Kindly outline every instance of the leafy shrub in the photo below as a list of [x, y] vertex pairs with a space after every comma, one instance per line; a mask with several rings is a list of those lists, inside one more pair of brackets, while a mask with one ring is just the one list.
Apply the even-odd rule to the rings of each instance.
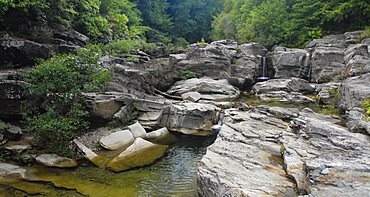
[[196, 77], [196, 73], [188, 70], [183, 71], [182, 69], [180, 72], [180, 74], [182, 79], [185, 80], [190, 78], [194, 78]]
[[52, 59], [44, 61], [37, 65], [34, 69], [24, 72], [25, 76], [28, 77], [28, 85], [25, 86], [25, 89], [38, 95], [44, 99], [42, 106], [33, 106], [29, 104], [24, 105], [26, 112], [24, 116], [25, 121], [28, 125], [28, 130], [34, 134], [39, 143], [49, 149], [54, 151], [59, 154], [64, 155], [69, 155], [68, 146], [69, 142], [75, 135], [77, 131], [82, 130], [88, 127], [89, 123], [82, 118], [88, 116], [88, 112], [84, 109], [82, 104], [84, 100], [82, 97], [82, 92], [89, 91], [97, 91], [109, 81], [110, 77], [110, 71], [102, 68], [98, 63], [98, 54], [86, 49], [80, 49], [76, 55], [70, 54], [55, 55]]
[[370, 121], [370, 99], [366, 99], [361, 103], [361, 107], [366, 110], [365, 115], [365, 116], [364, 120], [369, 121]]

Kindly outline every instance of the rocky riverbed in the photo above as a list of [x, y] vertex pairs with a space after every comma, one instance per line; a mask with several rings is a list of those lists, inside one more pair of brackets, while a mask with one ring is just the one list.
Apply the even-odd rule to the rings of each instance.
[[[334, 35], [314, 40], [303, 49], [294, 49], [278, 46], [269, 51], [258, 43], [238, 44], [231, 40], [216, 41], [206, 45], [193, 44], [185, 50], [157, 58], [138, 52], [141, 60], [138, 65], [113, 56], [100, 57], [100, 63], [115, 70], [112, 79], [102, 93], [83, 93], [90, 113], [90, 121], [103, 124], [129, 115], [133, 105], [141, 114], [134, 126], [112, 130], [99, 130], [95, 133], [86, 133], [73, 141], [91, 164], [79, 161], [67, 163], [73, 178], [79, 176], [77, 171], [87, 165], [90, 170], [95, 168], [111, 174], [135, 173], [135, 166], [144, 171], [151, 169], [143, 166], [154, 162], [151, 166], [156, 166], [160, 160], [171, 154], [171, 144], [163, 144], [160, 139], [167, 134], [166, 130], [183, 135], [217, 136], [215, 142], [200, 154], [188, 156], [197, 158], [194, 162], [200, 165], [196, 176], [196, 170], [192, 169], [190, 174], [197, 182], [197, 192], [192, 191], [191, 195], [210, 196], [367, 196], [370, 192], [370, 148], [369, 144], [370, 123], [362, 119], [368, 114], [359, 105], [370, 96], [370, 39], [361, 37], [361, 30], [340, 35]], [[88, 177], [78, 184], [59, 179], [53, 175], [63, 173], [59, 169], [60, 157], [53, 155], [30, 154], [35, 147], [26, 142], [33, 138], [22, 127], [8, 126], [2, 134], [2, 148], [15, 154], [35, 156], [42, 165], [53, 167], [38, 175], [25, 167], [2, 164], [2, 184], [7, 189], [14, 189], [37, 195], [49, 191], [43, 186], [39, 192], [17, 184], [22, 180], [37, 188], [33, 181], [51, 182], [53, 186], [71, 189], [82, 195], [94, 195], [81, 186], [90, 184], [100, 188], [102, 192], [109, 190], [107, 185], [113, 184], [116, 192], [145, 195], [142, 191], [119, 186], [127, 184], [122, 182], [108, 184], [101, 175]], [[20, 54], [28, 61], [17, 61], [17, 69], [2, 69], [0, 76], [0, 119], [10, 122], [17, 122], [22, 115], [21, 102], [25, 100], [41, 101], [32, 94], [25, 94], [22, 89], [23, 78], [19, 73], [37, 57], [44, 57], [46, 48], [48, 53], [59, 48], [11, 38], [9, 35], [2, 35], [0, 53], [9, 55]], [[337, 111], [337, 115], [324, 115], [296, 105], [309, 106], [314, 103], [324, 105], [329, 110]], [[149, 162], [130, 162], [136, 149], [149, 150], [141, 156], [149, 158]], [[113, 154], [121, 169], [117, 168], [104, 159], [98, 149]], [[248, 90], [248, 94], [253, 94], [256, 102], [250, 103], [236, 100], [244, 92], [240, 90]], [[291, 104], [295, 107], [268, 106], [270, 102]], [[195, 77], [187, 80], [183, 73], [192, 73]], [[161, 154], [150, 154], [153, 149], [160, 150]], [[257, 80], [262, 74], [266, 74], [265, 81]], [[27, 47], [38, 47], [31, 54]], [[79, 45], [70, 45], [67, 50], [72, 50]], [[8, 179], [16, 174], [20, 179]], [[166, 191], [159, 191], [158, 195], [165, 195]], [[106, 166], [116, 172], [105, 170]], [[140, 180], [140, 174], [133, 180]], [[42, 163], [45, 158], [50, 163]], [[73, 39], [82, 40], [82, 36]], [[96, 150], [97, 142], [101, 146]], [[175, 192], [170, 195], [182, 195]]]

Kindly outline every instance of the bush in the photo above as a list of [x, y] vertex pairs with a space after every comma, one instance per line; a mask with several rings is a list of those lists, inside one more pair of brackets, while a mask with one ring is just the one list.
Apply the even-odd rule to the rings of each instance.
[[110, 77], [110, 71], [102, 68], [98, 63], [98, 54], [86, 49], [80, 49], [76, 55], [71, 54], [55, 55], [52, 59], [44, 61], [37, 65], [34, 69], [24, 72], [27, 79], [28, 85], [25, 86], [25, 90], [36, 94], [43, 98], [43, 104], [40, 106], [33, 106], [29, 104], [24, 105], [25, 110], [24, 119], [28, 126], [28, 130], [33, 133], [38, 141], [41, 145], [62, 155], [69, 155], [68, 149], [69, 141], [76, 135], [77, 131], [82, 130], [88, 127], [89, 123], [83, 119], [88, 116], [88, 112], [84, 109], [82, 104], [84, 100], [82, 97], [82, 92], [89, 91], [97, 91], [109, 81]]
[[364, 120], [366, 121], [370, 121], [370, 99], [366, 99], [361, 103], [361, 107], [366, 110], [365, 115], [365, 116]]

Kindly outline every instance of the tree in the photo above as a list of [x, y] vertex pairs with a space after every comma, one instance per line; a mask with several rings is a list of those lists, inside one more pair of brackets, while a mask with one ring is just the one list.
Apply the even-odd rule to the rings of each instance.
[[83, 118], [88, 116], [88, 112], [83, 108], [83, 101], [82, 92], [89, 91], [94, 91], [98, 90], [108, 82], [110, 78], [110, 74], [109, 70], [103, 69], [98, 63], [98, 54], [86, 49], [80, 49], [77, 54], [61, 55], [57, 55], [50, 59], [42, 62], [32, 69], [24, 73], [27, 78], [28, 85], [25, 86], [26, 90], [38, 95], [43, 98], [43, 102], [41, 106], [37, 106], [27, 105], [25, 109], [27, 111], [24, 115], [25, 121], [28, 125], [28, 130], [34, 134], [39, 143], [61, 155], [69, 155], [68, 149], [69, 141], [75, 136], [78, 131], [88, 127], [88, 122]]

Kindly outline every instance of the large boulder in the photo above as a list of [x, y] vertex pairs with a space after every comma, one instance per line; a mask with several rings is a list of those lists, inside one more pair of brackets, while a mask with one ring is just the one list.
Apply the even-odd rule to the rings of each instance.
[[345, 49], [341, 48], [331, 47], [317, 47], [312, 54], [311, 63], [312, 67], [312, 71], [311, 78], [313, 82], [319, 83], [328, 82], [334, 77], [341, 74], [344, 70], [345, 66], [344, 53]]
[[177, 82], [166, 92], [170, 94], [180, 96], [183, 94], [190, 92], [197, 92], [201, 94], [201, 98], [207, 100], [222, 100], [239, 97], [240, 92], [238, 89], [228, 83], [227, 79], [215, 80], [207, 77], [199, 78], [194, 78]]
[[198, 172], [198, 191], [200, 196], [209, 197], [213, 197], [232, 196], [236, 197], [249, 196], [293, 196], [296, 194], [295, 185], [287, 176], [282, 166], [282, 160], [281, 147], [279, 143], [279, 138], [282, 134], [287, 123], [281, 120], [258, 113], [248, 113], [240, 111], [226, 111], [227, 116], [214, 144], [208, 147], [205, 156], [201, 159], [201, 163]]
[[303, 49], [290, 49], [283, 47], [276, 47], [273, 52], [273, 61], [275, 72], [275, 78], [284, 78], [291, 77], [306, 78], [308, 74], [309, 67], [310, 55], [307, 50]]
[[177, 131], [185, 134], [189, 134], [200, 135], [204, 131], [210, 131], [211, 127], [218, 122], [219, 113], [221, 109], [213, 105], [207, 104], [195, 103], [183, 102], [178, 103], [170, 103], [164, 107], [160, 125], [162, 127], [166, 127], [172, 131]]
[[252, 88], [254, 92], [258, 94], [263, 93], [267, 93], [273, 91], [281, 91], [292, 92], [313, 93], [314, 89], [306, 80], [298, 78], [292, 77], [294, 78], [284, 79], [271, 79], [267, 81], [261, 82], [256, 83]]
[[362, 102], [366, 99], [369, 99], [370, 93], [370, 73], [362, 75], [353, 77], [346, 79], [342, 85], [341, 89], [340, 94], [339, 104], [341, 108], [346, 110], [350, 110], [356, 107], [359, 107]]
[[162, 157], [168, 147], [167, 145], [160, 145], [154, 144], [141, 138], [136, 138], [135, 142], [120, 154], [108, 163], [107, 166], [110, 169], [116, 172], [127, 170], [132, 168], [150, 164], [154, 162], [158, 158]]
[[106, 136], [99, 141], [100, 145], [105, 148], [111, 150], [115, 150], [130, 145], [134, 140], [134, 138], [132, 134], [129, 130], [121, 130], [123, 131], [118, 131]]
[[[210, 146], [202, 159], [198, 172], [198, 191], [201, 196], [233, 196], [237, 197], [248, 196], [292, 196], [303, 195], [326, 196], [365, 196], [370, 192], [368, 180], [370, 176], [368, 169], [370, 162], [369, 156], [370, 152], [370, 136], [358, 133], [352, 133], [346, 128], [337, 124], [338, 119], [313, 113], [310, 109], [305, 109], [299, 112], [299, 118], [296, 110], [276, 108], [265, 106], [260, 106], [247, 112], [226, 110], [224, 123], [214, 144]], [[276, 117], [276, 115], [287, 120], [292, 120], [289, 124]]]

